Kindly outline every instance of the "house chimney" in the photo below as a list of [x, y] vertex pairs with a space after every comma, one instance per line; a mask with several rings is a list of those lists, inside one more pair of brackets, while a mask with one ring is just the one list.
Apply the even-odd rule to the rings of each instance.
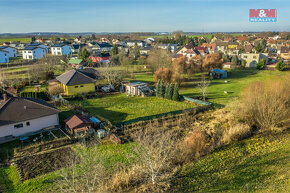
[[8, 100], [7, 94], [3, 94], [3, 100], [6, 101]]

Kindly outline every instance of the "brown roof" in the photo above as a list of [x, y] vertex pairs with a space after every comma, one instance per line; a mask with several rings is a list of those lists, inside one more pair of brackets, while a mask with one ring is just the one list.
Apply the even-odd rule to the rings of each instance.
[[11, 97], [6, 101], [2, 100], [1, 102], [0, 100], [0, 126], [19, 122], [38, 118], [55, 114], [59, 112], [61, 112], [53, 106], [42, 100], [41, 99], [29, 98]]
[[74, 115], [70, 117], [64, 121], [69, 128], [72, 129], [85, 125], [92, 125], [93, 123], [87, 116], [79, 115]]
[[290, 51], [290, 47], [287, 47], [283, 46], [282, 48], [281, 46], [281, 50], [280, 53], [289, 53]]

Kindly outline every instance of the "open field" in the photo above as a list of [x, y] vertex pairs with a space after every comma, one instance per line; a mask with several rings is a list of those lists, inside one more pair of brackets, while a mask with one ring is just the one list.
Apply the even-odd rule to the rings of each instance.
[[11, 42], [18, 41], [22, 43], [29, 42], [31, 41], [31, 38], [18, 37], [20, 38], [14, 37], [16, 38], [0, 38], [0, 43], [7, 42]]
[[[156, 38], [167, 38], [165, 37], [171, 38], [174, 36], [172, 35], [155, 35], [151, 36], [138, 36], [141, 38], [145, 38], [143, 39], [151, 37]], [[211, 39], [212, 35], [215, 35], [213, 34], [198, 34], [194, 35], [188, 35], [186, 36], [193, 37], [201, 37], [201, 36]], [[235, 36], [239, 36], [243, 34], [241, 33], [230, 33], [229, 35]]]
[[[114, 94], [100, 98], [90, 99], [80, 102], [83, 106], [83, 107], [89, 111], [90, 115], [99, 115], [109, 120], [114, 124], [130, 120], [141, 117], [159, 114], [173, 111], [186, 109], [195, 107], [197, 105], [193, 104], [184, 102], [177, 102], [165, 99], [154, 97], [156, 96], [148, 97], [136, 97], [126, 96], [126, 94]], [[76, 100], [75, 103], [79, 103]]]
[[288, 129], [288, 132], [277, 134], [260, 134], [248, 139], [240, 141], [220, 149], [205, 157], [184, 167], [177, 177], [177, 181], [175, 185], [178, 192], [290, 192], [290, 164], [289, 160], [290, 150], [290, 134]]

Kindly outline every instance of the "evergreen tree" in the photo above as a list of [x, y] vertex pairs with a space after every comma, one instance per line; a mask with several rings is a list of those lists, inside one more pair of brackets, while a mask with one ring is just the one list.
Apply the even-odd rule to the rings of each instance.
[[163, 79], [161, 82], [160, 89], [160, 97], [163, 97], [164, 99], [165, 91], [165, 87]]
[[164, 98], [169, 99], [169, 84], [166, 85], [166, 86]]
[[172, 83], [170, 83], [169, 88], [168, 95], [168, 99], [172, 100], [173, 94], [173, 88]]
[[172, 100], [177, 101], [179, 101], [179, 87], [177, 83], [175, 83], [174, 89], [173, 93]]
[[159, 94], [160, 90], [160, 81], [158, 78], [158, 81], [156, 85], [156, 97], [160, 97], [160, 92]]
[[281, 61], [279, 61], [276, 66], [275, 68], [280, 71], [284, 71], [286, 68], [286, 64]]
[[237, 55], [234, 55], [231, 60], [232, 64], [237, 65], [238, 65], [239, 60]]
[[112, 48], [111, 53], [112, 57], [113, 55], [117, 55], [118, 53], [118, 48], [115, 43], [113, 47]]
[[86, 60], [90, 55], [88, 51], [86, 50], [88, 49], [83, 48], [85, 49], [81, 49], [83, 50], [79, 53], [79, 58], [83, 60]]

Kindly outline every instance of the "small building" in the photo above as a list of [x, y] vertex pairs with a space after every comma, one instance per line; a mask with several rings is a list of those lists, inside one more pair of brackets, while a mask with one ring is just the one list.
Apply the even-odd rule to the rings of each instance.
[[129, 47], [134, 47], [136, 45], [139, 47], [145, 47], [146, 44], [145, 41], [139, 40], [129, 40], [126, 42], [126, 46]]
[[56, 44], [52, 46], [51, 47], [51, 51], [52, 55], [58, 55], [65, 56], [70, 55], [72, 54], [72, 50], [71, 46], [63, 44]]
[[178, 44], [161, 44], [157, 46], [159, 47], [157, 48], [168, 50], [170, 50], [173, 54], [177, 49]]
[[32, 47], [25, 47], [22, 51], [22, 55], [23, 59], [31, 59], [35, 60], [40, 59], [45, 57], [47, 53], [45, 49], [40, 47], [30, 46]]
[[228, 78], [227, 77], [227, 71], [225, 70], [217, 69], [213, 69], [212, 71], [211, 69], [210, 76], [214, 79]]
[[280, 50], [280, 58], [287, 60], [290, 60], [290, 47], [282, 46]]
[[13, 97], [8, 98], [7, 95], [3, 95], [3, 99], [0, 103], [0, 138], [4, 138], [15, 137], [25, 135], [32, 133], [41, 131], [43, 129], [51, 127], [56, 127], [59, 125], [59, 121], [58, 114], [60, 111], [53, 106], [40, 99], [33, 98], [29, 98]]
[[84, 136], [88, 134], [92, 134], [93, 132], [93, 124], [94, 124], [87, 116], [81, 115], [74, 115], [68, 118], [69, 119], [64, 120], [65, 124], [65, 127], [68, 133], [72, 135], [82, 135]]
[[223, 65], [223, 69], [231, 69], [235, 68], [235, 65], [231, 62], [225, 62], [227, 63], [223, 63], [222, 67]]
[[82, 66], [83, 62], [84, 63], [82, 59], [72, 59], [74, 58], [70, 59], [68, 63], [72, 66], [72, 67], [77, 68], [81, 66]]
[[95, 92], [95, 88], [96, 76], [97, 78], [96, 72], [93, 68], [91, 71], [89, 67], [88, 69], [78, 70], [74, 69], [67, 72], [55, 78], [60, 82], [60, 84], [64, 91], [64, 95], [70, 96], [85, 93]]
[[123, 84], [124, 90], [124, 92], [126, 92], [128, 96], [140, 96], [144, 97], [147, 96], [151, 96], [153, 95], [153, 91], [150, 89], [146, 83], [138, 82], [135, 82], [131, 83], [125, 83]]

